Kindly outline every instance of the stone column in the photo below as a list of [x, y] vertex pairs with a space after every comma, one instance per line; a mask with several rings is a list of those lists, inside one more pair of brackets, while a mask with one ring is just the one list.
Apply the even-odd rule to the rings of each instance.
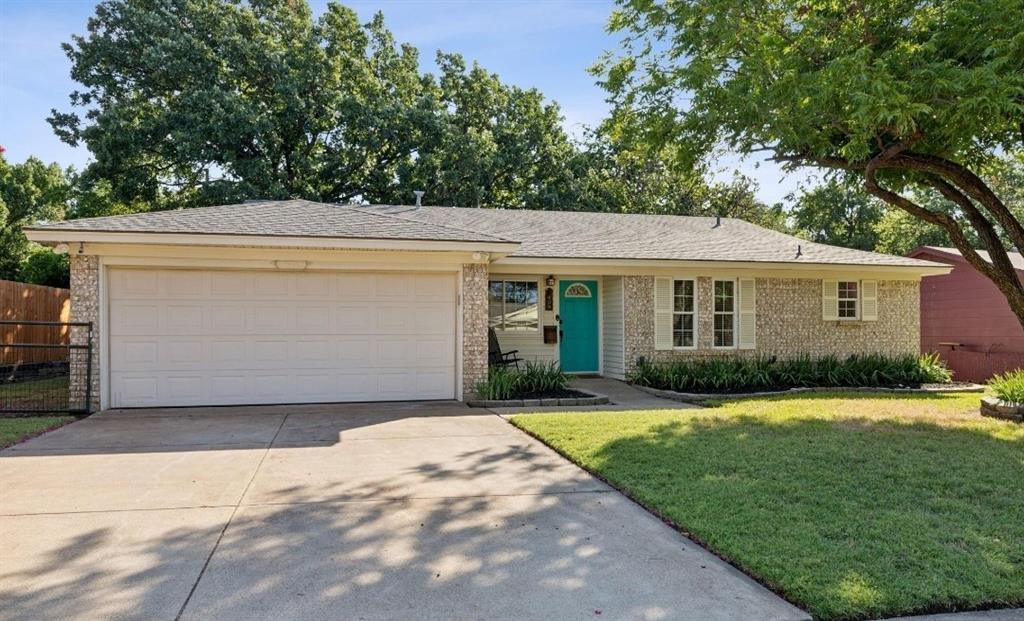
[[477, 383], [487, 378], [488, 369], [488, 269], [486, 264], [463, 264], [462, 269], [462, 315], [463, 347], [462, 364], [463, 398], [469, 400], [475, 393]]
[[[100, 325], [99, 306], [100, 302], [99, 281], [99, 257], [94, 255], [82, 255], [72, 253], [70, 257], [70, 316], [72, 322], [92, 322], [92, 343], [89, 411], [98, 411], [100, 407]], [[80, 407], [85, 397], [88, 355], [86, 350], [73, 349], [70, 353], [70, 364], [69, 395], [72, 407]], [[71, 344], [87, 344], [87, 327], [74, 327], [71, 331]]]
[[653, 312], [654, 278], [649, 276], [623, 276], [624, 313], [624, 345], [625, 367], [627, 375], [635, 371], [638, 358], [642, 356], [649, 360], [653, 352], [654, 344], [654, 316]]

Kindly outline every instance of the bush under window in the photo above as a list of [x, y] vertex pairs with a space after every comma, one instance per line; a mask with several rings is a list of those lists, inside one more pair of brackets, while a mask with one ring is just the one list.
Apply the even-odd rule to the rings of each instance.
[[816, 358], [807, 356], [783, 360], [764, 357], [744, 359], [735, 357], [702, 359], [685, 359], [656, 364], [648, 363], [639, 365], [630, 378], [633, 383], [654, 388], [683, 392], [704, 393], [735, 393], [780, 390], [802, 387], [917, 387], [923, 384], [950, 382], [952, 374], [936, 354], [920, 356], [857, 355], [846, 358], [831, 356]]

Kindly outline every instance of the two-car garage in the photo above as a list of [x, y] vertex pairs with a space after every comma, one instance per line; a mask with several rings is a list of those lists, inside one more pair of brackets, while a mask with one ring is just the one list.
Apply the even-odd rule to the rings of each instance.
[[107, 268], [109, 407], [132, 407], [369, 401], [456, 398], [457, 335], [456, 326], [458, 292], [455, 272], [389, 272], [119, 268]]

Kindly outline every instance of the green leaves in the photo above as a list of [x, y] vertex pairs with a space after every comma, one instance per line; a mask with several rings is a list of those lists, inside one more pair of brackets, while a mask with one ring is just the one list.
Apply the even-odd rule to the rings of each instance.
[[[758, 203], [748, 179], [708, 187], [700, 173], [685, 168], [672, 150], [644, 154], [637, 147], [630, 118], [623, 114], [576, 143], [565, 132], [560, 108], [537, 91], [503, 83], [498, 76], [456, 54], [437, 53], [438, 75], [421, 74], [417, 49], [397, 42], [379, 13], [363, 25], [354, 11], [334, 2], [316, 19], [305, 2], [218, 0], [107, 0], [98, 5], [87, 34], [66, 45], [74, 78], [84, 86], [70, 97], [75, 112], [54, 112], [49, 120], [62, 141], [86, 144], [96, 159], [83, 176], [81, 201], [76, 204], [74, 215], [100, 215], [104, 205], [115, 212], [236, 202], [249, 198], [299, 197], [330, 202], [359, 201], [407, 204], [414, 190], [425, 190], [427, 203], [461, 206], [734, 215], [778, 227], [784, 226], [782, 211]], [[625, 80], [636, 67], [630, 59], [623, 59], [619, 73]], [[667, 132], [675, 115], [664, 118]]]
[[534, 397], [542, 395], [551, 396], [564, 392], [568, 389], [569, 376], [561, 370], [556, 362], [527, 361], [523, 370], [506, 367], [490, 367], [488, 377], [477, 384], [476, 389], [481, 398], [491, 400], [506, 400], [529, 396]]
[[951, 373], [935, 353], [922, 356], [887, 357], [882, 355], [858, 355], [842, 358], [831, 356], [816, 358], [805, 356], [785, 360], [763, 357], [745, 359], [732, 357], [701, 359], [682, 359], [662, 364], [646, 364], [637, 368], [630, 380], [640, 385], [683, 392], [710, 393], [738, 393], [788, 389], [799, 387], [874, 387], [917, 386], [923, 383], [943, 383], [951, 381]]
[[1024, 368], [994, 376], [990, 381], [989, 384], [996, 396], [1001, 400], [1007, 403], [1020, 405], [1024, 405]]
[[88, 176], [108, 182], [113, 202], [145, 201], [156, 208], [217, 203], [248, 198], [301, 197], [325, 201], [409, 202], [413, 189], [424, 189], [433, 204], [527, 208], [553, 207], [573, 200], [568, 164], [573, 152], [558, 109], [538, 92], [511, 87], [476, 65], [469, 69], [459, 56], [439, 54], [440, 77], [420, 74], [418, 50], [397, 43], [379, 13], [363, 25], [353, 10], [332, 2], [316, 20], [305, 2], [218, 0], [108, 0], [98, 6], [86, 36], [74, 37], [66, 49], [72, 63], [72, 76], [85, 87], [70, 98], [84, 113], [54, 112], [49, 119], [59, 137], [70, 143], [84, 142], [96, 158]]
[[953, 3], [886, 0], [851, 5], [824, 1], [789, 0], [768, 3], [733, 0], [655, 4], [623, 0], [610, 26], [625, 36], [619, 61], [608, 60], [600, 68], [613, 99], [620, 107], [642, 112], [656, 125], [665, 122], [664, 102], [686, 99], [690, 105], [673, 105], [680, 134], [676, 146], [697, 161], [722, 140], [742, 150], [756, 144], [772, 145], [781, 156], [835, 156], [860, 161], [876, 152], [878, 136], [901, 136], [923, 128], [929, 148], [947, 157], [984, 160], [996, 146], [1007, 150], [1020, 146], [1019, 119], [1024, 109], [1024, 55], [1022, 51], [1024, 8], [1018, 0], [979, 0]]
[[71, 188], [66, 173], [55, 163], [47, 165], [33, 156], [19, 164], [12, 165], [0, 154], [0, 279], [16, 280], [21, 279], [22, 262], [40, 251], [24, 237], [21, 228], [40, 220], [58, 220], [63, 218], [66, 204], [71, 194]]

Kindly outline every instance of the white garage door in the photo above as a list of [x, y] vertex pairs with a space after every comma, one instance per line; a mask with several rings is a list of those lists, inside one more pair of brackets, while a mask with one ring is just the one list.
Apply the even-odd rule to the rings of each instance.
[[454, 274], [406, 273], [207, 271], [160, 269], [111, 269], [108, 275], [111, 407], [128, 407], [428, 399], [449, 399], [455, 396], [455, 348], [456, 280]]

